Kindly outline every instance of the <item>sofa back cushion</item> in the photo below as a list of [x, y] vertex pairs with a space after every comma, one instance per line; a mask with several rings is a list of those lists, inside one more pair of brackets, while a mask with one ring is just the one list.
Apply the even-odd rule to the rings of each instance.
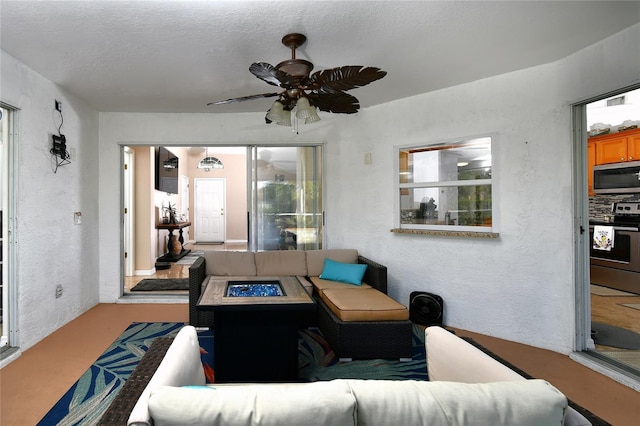
[[[469, 343], [463, 340], [441, 327], [434, 326], [425, 328], [425, 346], [429, 379], [435, 381], [439, 380], [472, 383], [484, 383], [502, 381], [526, 381], [524, 377], [494, 359]], [[568, 407], [564, 421], [564, 425], [592, 425], [589, 421], [572, 407]]]
[[447, 426], [452, 425], [561, 425], [567, 405], [567, 398], [559, 391], [545, 380], [531, 380], [478, 384], [420, 381], [347, 380], [357, 401], [357, 424], [361, 426], [376, 425], [412, 425], [423, 424]]
[[474, 346], [441, 327], [434, 326], [425, 328], [425, 347], [429, 379], [434, 381], [438, 380], [471, 383], [481, 383], [501, 381], [527, 380], [509, 368], [484, 353]]
[[237, 251], [210, 251], [204, 251], [204, 255], [206, 262], [206, 275], [229, 276], [256, 276], [256, 268], [254, 254], [253, 252]]
[[255, 263], [258, 276], [307, 276], [306, 255], [304, 251], [288, 250], [279, 251], [276, 250], [272, 251], [255, 252]]
[[200, 353], [200, 345], [196, 331], [193, 326], [185, 326], [177, 334], [158, 367], [136, 403], [130, 414], [127, 425], [132, 426], [148, 426], [152, 424], [148, 405], [150, 395], [156, 387], [170, 385], [174, 386], [193, 385], [205, 385], [205, 378]]
[[162, 387], [155, 390], [149, 399], [149, 409], [155, 426], [173, 425], [232, 425], [237, 426], [258, 424], [268, 426], [319, 424], [323, 425], [355, 425], [356, 402], [348, 385], [339, 381], [329, 381], [297, 384], [270, 384], [214, 386], [199, 389], [174, 387]]
[[308, 250], [306, 253], [307, 268], [308, 276], [320, 276], [324, 268], [325, 262], [327, 258], [337, 262], [348, 263], [358, 263], [358, 251], [355, 249], [325, 249], [323, 250]]

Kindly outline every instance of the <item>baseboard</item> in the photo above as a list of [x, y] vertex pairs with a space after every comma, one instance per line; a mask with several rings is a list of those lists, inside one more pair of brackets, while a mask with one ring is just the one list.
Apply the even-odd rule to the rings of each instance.
[[156, 269], [154, 268], [153, 268], [149, 270], [135, 270], [134, 272], [134, 276], [147, 276], [152, 275], [156, 273]]
[[626, 371], [622, 370], [611, 363], [599, 357], [593, 356], [593, 354], [588, 352], [572, 352], [569, 356], [569, 358], [621, 384], [640, 392], [640, 378]]

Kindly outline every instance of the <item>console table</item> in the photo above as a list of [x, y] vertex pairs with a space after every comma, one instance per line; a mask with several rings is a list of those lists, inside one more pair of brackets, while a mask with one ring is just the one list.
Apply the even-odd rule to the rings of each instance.
[[156, 225], [156, 229], [161, 230], [169, 230], [167, 245], [167, 252], [162, 256], [157, 259], [158, 262], [174, 262], [180, 259], [192, 251], [187, 249], [182, 249], [181, 253], [175, 255], [172, 251], [173, 241], [173, 231], [178, 229], [179, 233], [178, 241], [183, 245], [184, 245], [183, 229], [187, 227], [191, 226], [191, 222], [180, 222], [176, 223], [162, 223]]

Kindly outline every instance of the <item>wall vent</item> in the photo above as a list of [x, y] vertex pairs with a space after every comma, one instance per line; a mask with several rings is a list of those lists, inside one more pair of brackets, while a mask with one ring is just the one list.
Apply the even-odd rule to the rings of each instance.
[[612, 106], [623, 105], [625, 104], [625, 96], [620, 96], [618, 97], [612, 98], [607, 100], [607, 105], [608, 107]]

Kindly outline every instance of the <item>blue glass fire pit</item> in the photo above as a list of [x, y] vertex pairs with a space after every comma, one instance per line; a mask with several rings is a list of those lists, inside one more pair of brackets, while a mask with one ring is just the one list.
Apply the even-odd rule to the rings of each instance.
[[271, 297], [284, 296], [285, 294], [281, 286], [279, 281], [262, 281], [258, 282], [254, 281], [230, 281], [227, 286], [226, 295], [228, 297]]

